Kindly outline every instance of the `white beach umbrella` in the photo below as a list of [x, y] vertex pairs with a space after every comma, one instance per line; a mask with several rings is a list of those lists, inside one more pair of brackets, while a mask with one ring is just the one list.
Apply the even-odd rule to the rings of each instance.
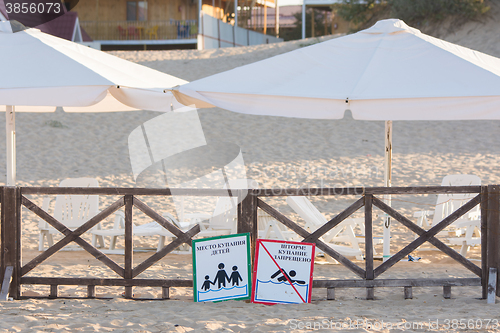
[[[217, 106], [228, 110], [249, 114], [318, 119], [343, 119], [345, 110], [349, 109], [356, 120], [386, 120], [386, 186], [390, 186], [390, 159], [392, 146], [391, 120], [445, 120], [500, 119], [500, 59], [426, 35], [397, 19], [381, 20], [370, 28], [354, 34], [334, 39], [296, 50], [192, 82], [175, 89], [173, 93], [181, 103], [201, 107]], [[384, 260], [389, 257], [389, 230], [387, 222], [384, 231]]]
[[[156, 111], [170, 111], [173, 97], [170, 92], [164, 93], [165, 89], [181, 84], [187, 83], [187, 81], [160, 72], [78, 44], [43, 33], [39, 30], [33, 29], [12, 33], [10, 22], [0, 22], [0, 105], [6, 105], [7, 135], [7, 186], [15, 185], [15, 106], [21, 106], [26, 111], [47, 111], [47, 109], [40, 110], [39, 106], [60, 106], [67, 107], [67, 111], [90, 112], [146, 109]], [[81, 108], [98, 104], [97, 107]]]
[[408, 26], [402, 20], [391, 19], [380, 21], [370, 28], [357, 33], [319, 43], [182, 85], [174, 94], [182, 104], [198, 102], [197, 106], [216, 106], [241, 113], [317, 119], [343, 119], [345, 109], [350, 109], [354, 118], [362, 120], [429, 120], [500, 119], [500, 59], [426, 35]]

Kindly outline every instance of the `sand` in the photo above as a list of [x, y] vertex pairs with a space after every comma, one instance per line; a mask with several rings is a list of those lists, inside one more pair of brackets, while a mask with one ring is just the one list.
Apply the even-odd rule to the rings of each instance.
[[[335, 301], [326, 301], [326, 289], [313, 290], [312, 304], [266, 306], [233, 301], [211, 304], [192, 303], [192, 291], [188, 288], [172, 288], [170, 301], [135, 301], [121, 298], [123, 288], [98, 288], [96, 294], [106, 300], [58, 299], [31, 299], [0, 303], [0, 332], [27, 331], [122, 331], [126, 332], [251, 331], [281, 332], [339, 328], [345, 331], [423, 331], [427, 330], [458, 331], [450, 320], [473, 319], [471, 330], [497, 331], [498, 323], [491, 321], [486, 329], [487, 319], [498, 319], [499, 305], [488, 305], [482, 300], [480, 287], [453, 287], [451, 299], [443, 299], [441, 288], [413, 288], [413, 299], [404, 301], [402, 288], [376, 288], [374, 301], [367, 301], [365, 289], [338, 289]], [[199, 116], [208, 142], [228, 141], [241, 147], [249, 177], [258, 181], [261, 187], [334, 186], [383, 186], [383, 122], [355, 121], [348, 118], [337, 121], [329, 121], [250, 116], [217, 109], [199, 110]], [[59, 110], [54, 113], [18, 113], [17, 118], [17, 141], [18, 183], [22, 186], [57, 186], [62, 179], [72, 177], [97, 177], [101, 187], [135, 187], [128, 152], [127, 139], [132, 130], [160, 114], [148, 111], [89, 114], [70, 114]], [[440, 185], [442, 178], [449, 174], [477, 174], [484, 184], [500, 184], [500, 140], [491, 135], [500, 129], [498, 121], [474, 121], [420, 122], [394, 122], [393, 186]], [[321, 39], [309, 39], [287, 43], [215, 50], [111, 52], [118, 56], [191, 81], [200, 78], [314, 43]], [[500, 57], [498, 2], [494, 2], [490, 17], [481, 22], [472, 22], [452, 32], [445, 29], [437, 34], [441, 38]], [[417, 262], [401, 262], [381, 277], [385, 278], [474, 277], [471, 273], [448, 258], [433, 251], [419, 251], [416, 255], [423, 258]], [[29, 275], [113, 277], [117, 276], [84, 251], [66, 251], [57, 253]], [[190, 255], [171, 254], [138, 277], [145, 278], [190, 278], [192, 268]], [[38, 218], [23, 209], [23, 263], [38, 255]], [[433, 209], [436, 196], [404, 196], [393, 198], [393, 206], [411, 219], [416, 210]], [[353, 272], [318, 257], [314, 278], [354, 278]], [[356, 198], [350, 197], [345, 199], [316, 198], [312, 201], [328, 218], [333, 216]], [[414, 238], [405, 228], [394, 226], [391, 251], [397, 251]], [[173, 209], [172, 200], [146, 197], [144, 201], [160, 211]], [[161, 296], [159, 288], [134, 288], [135, 297], [153, 298]], [[281, 198], [266, 200], [284, 214], [300, 222]], [[23, 296], [48, 295], [48, 287], [23, 286]], [[85, 287], [59, 287], [61, 296], [85, 296]], [[157, 238], [147, 237], [134, 239], [135, 246], [156, 247]], [[469, 251], [468, 256], [478, 264], [480, 250], [478, 246]], [[134, 262], [139, 263], [154, 252], [135, 253]], [[115, 199], [101, 196], [101, 209]], [[137, 214], [136, 224], [150, 222], [144, 215]], [[380, 216], [376, 221], [375, 235], [382, 233]], [[365, 326], [353, 327], [356, 320], [366, 320]], [[112, 258], [122, 265], [123, 256], [113, 254]], [[0, 147], [5, 145], [5, 137], [0, 137]], [[0, 174], [5, 174], [4, 164], [0, 164]], [[42, 197], [31, 196], [40, 205]], [[0, 159], [5, 159], [4, 151], [0, 151]], [[380, 255], [380, 245], [375, 248]]]

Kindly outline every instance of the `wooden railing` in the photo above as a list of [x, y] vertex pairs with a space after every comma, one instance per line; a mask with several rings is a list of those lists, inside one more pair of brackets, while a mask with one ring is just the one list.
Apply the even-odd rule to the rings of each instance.
[[[334, 299], [334, 288], [367, 287], [367, 299], [374, 299], [374, 287], [381, 286], [393, 287], [397, 286], [405, 287], [405, 296], [411, 295], [411, 287], [416, 286], [443, 286], [444, 296], [449, 298], [452, 286], [482, 286], [482, 297], [486, 299], [488, 272], [488, 267], [498, 267], [498, 251], [495, 252], [496, 243], [494, 235], [498, 235], [498, 228], [499, 220], [498, 209], [487, 210], [488, 204], [492, 206], [498, 205], [497, 187], [475, 186], [459, 186], [446, 187], [371, 188], [313, 189], [284, 190], [284, 194], [271, 190], [261, 191], [258, 195], [262, 196], [291, 195], [310, 196], [339, 195], [351, 195], [355, 193], [364, 193], [361, 198], [314, 232], [310, 233], [255, 196], [244, 199], [255, 201], [248, 206], [260, 208], [287, 227], [291, 229], [303, 238], [303, 242], [313, 242], [322, 251], [336, 260], [364, 280], [313, 280], [313, 287], [321, 287], [329, 289], [327, 294], [329, 299]], [[429, 242], [479, 277], [478, 278], [434, 279], [375, 279], [425, 242]], [[390, 207], [376, 196], [382, 195], [409, 194], [440, 194], [442, 193], [477, 193], [477, 195], [453, 213], [426, 231]], [[479, 204], [481, 205], [481, 238], [482, 244], [481, 267], [477, 266], [435, 237], [438, 233]], [[372, 216], [373, 206], [377, 207], [418, 235], [416, 239], [376, 268], [374, 268], [373, 247], [373, 237], [372, 233], [373, 225]], [[362, 268], [324, 243], [319, 238], [364, 206], [365, 221], [365, 267]], [[256, 209], [252, 208], [252, 214], [256, 214]], [[488, 243], [488, 236], [492, 239]], [[487, 199], [490, 191], [490, 200]]]
[[170, 20], [168, 21], [81, 21], [80, 24], [93, 40], [140, 40], [144, 41], [182, 39], [192, 39], [197, 37], [198, 29], [197, 20]]
[[[226, 190], [192, 189], [176, 190], [175, 195], [204, 196], [239, 196], [237, 229], [239, 233], [247, 232], [251, 234], [251, 246], [253, 255], [258, 232], [257, 227], [258, 208], [262, 210], [303, 238], [302, 242], [313, 242], [322, 251], [336, 260], [360, 277], [356, 280], [314, 280], [312, 288], [327, 288], [328, 299], [334, 299], [334, 288], [367, 287], [367, 299], [373, 299], [375, 287], [405, 287], [405, 297], [411, 297], [411, 287], [424, 286], [443, 286], [445, 298], [450, 296], [451, 286], [482, 286], [482, 297], [486, 298], [488, 291], [488, 273], [491, 268], [498, 270], [500, 265], [498, 236], [500, 229], [500, 185], [484, 186], [458, 186], [371, 188], [268, 189], [258, 190], [248, 190]], [[125, 297], [132, 297], [132, 286], [163, 287], [162, 298], [168, 298], [170, 287], [192, 287], [192, 279], [137, 279], [138, 275], [183, 243], [191, 246], [191, 240], [199, 231], [198, 224], [185, 233], [162, 217], [140, 200], [139, 196], [172, 196], [171, 190], [166, 189], [110, 188], [63, 188], [3, 187], [1, 193], [1, 211], [2, 221], [1, 238], [2, 260], [1, 274], [12, 266], [11, 297], [20, 298], [20, 285], [25, 284], [51, 285], [51, 297], [57, 297], [57, 285], [88, 285], [87, 297], [95, 297], [95, 286], [125, 286]], [[353, 195], [361, 197], [317, 230], [310, 233], [262, 200], [263, 197], [287, 196], [342, 196]], [[381, 275], [425, 242], [430, 243], [475, 274], [477, 278], [414, 279], [379, 279]], [[476, 194], [471, 200], [428, 230], [423, 229], [383, 202], [380, 195], [437, 194], [442, 193], [472, 193]], [[123, 196], [73, 232], [28, 199], [26, 194], [42, 194], [49, 195], [60, 194], [117, 195]], [[27, 277], [27, 273], [70, 242], [75, 242], [118, 275], [117, 279], [81, 278]], [[481, 205], [481, 268], [449, 247], [436, 237], [438, 233], [476, 206]], [[373, 253], [373, 207], [377, 207], [397, 221], [419, 236], [375, 269]], [[361, 267], [325, 244], [320, 238], [352, 214], [363, 208], [365, 223], [365, 266]], [[125, 207], [125, 256], [124, 267], [119, 266], [103, 253], [80, 237], [85, 232], [121, 207]], [[176, 239], [138, 265], [133, 268], [132, 212], [134, 208], [143, 212], [177, 237]], [[61, 240], [23, 266], [21, 262], [21, 209], [23, 205], [65, 235]], [[495, 293], [500, 296], [500, 291], [497, 287]]]

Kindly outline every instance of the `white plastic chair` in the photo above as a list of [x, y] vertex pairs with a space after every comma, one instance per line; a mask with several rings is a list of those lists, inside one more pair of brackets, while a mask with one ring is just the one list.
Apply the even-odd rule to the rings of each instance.
[[[115, 250], [116, 243], [118, 236], [121, 236], [125, 234], [124, 225], [125, 217], [123, 211], [115, 211], [115, 217], [112, 229], [100, 229], [92, 230], [91, 232], [94, 236], [102, 238], [109, 236], [110, 240], [109, 250], [103, 252], [110, 253], [125, 253], [121, 250]], [[91, 245], [96, 246], [96, 244], [94, 243]], [[93, 236], [93, 242], [95, 239]], [[101, 246], [104, 247], [104, 245]]]
[[[99, 213], [99, 195], [56, 195], [55, 205], [53, 213], [54, 218], [73, 231], [93, 217]], [[61, 233], [55, 229], [42, 219], [39, 219], [39, 251], [44, 251], [44, 242], [46, 239], [49, 247], [53, 245], [53, 234]], [[98, 187], [98, 180], [91, 178], [70, 178], [62, 181], [58, 187]], [[50, 198], [45, 197], [42, 205], [42, 209], [48, 212], [50, 204]], [[97, 241], [103, 246], [103, 238], [93, 234], [92, 239], [92, 244], [95, 245]], [[100, 229], [100, 223], [94, 227], [90, 230], [95, 230]]]
[[[358, 221], [354, 219], [346, 219], [321, 237], [322, 240], [339, 253], [345, 256], [352, 256], [362, 260], [363, 254], [359, 246], [360, 240], [355, 236], [354, 229], [358, 223]], [[328, 221], [320, 211], [311, 203], [307, 197], [299, 196], [288, 196], [287, 201], [288, 205], [305, 221], [307, 230], [308, 228], [311, 233], [328, 222]], [[339, 245], [339, 243], [350, 243], [352, 246]]]
[[460, 253], [462, 256], [466, 256], [467, 253], [471, 246], [476, 246], [481, 244], [480, 220], [464, 220], [454, 224], [459, 228], [464, 228], [460, 230], [461, 237], [456, 237], [448, 238], [448, 242], [452, 245], [456, 245], [461, 246]]
[[[438, 234], [447, 236], [451, 233], [457, 237], [448, 238], [448, 242], [453, 245], [461, 245], [460, 255], [465, 256], [470, 246], [480, 245], [480, 206], [478, 205], [457, 220], [447, 228]], [[417, 225], [426, 229], [436, 223], [441, 221], [473, 198], [477, 194], [471, 193], [455, 194], [438, 194], [435, 211], [419, 211], [413, 214], [417, 219]], [[477, 186], [482, 184], [479, 176], [458, 174], [459, 175], [448, 175], [443, 178], [441, 186]], [[421, 248], [418, 250], [424, 250], [429, 248]], [[428, 218], [433, 215], [432, 219]]]

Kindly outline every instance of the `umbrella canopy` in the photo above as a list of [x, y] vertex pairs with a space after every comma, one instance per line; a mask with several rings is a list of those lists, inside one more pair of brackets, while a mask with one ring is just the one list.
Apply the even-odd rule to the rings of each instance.
[[192, 82], [178, 88], [174, 94], [179, 101], [201, 107], [217, 106], [229, 110], [249, 114], [321, 119], [342, 119], [345, 109], [350, 109], [354, 118], [364, 120], [417, 120], [500, 119], [500, 59], [426, 35], [397, 19], [381, 20], [370, 28], [359, 32], [306, 47]]
[[[7, 186], [15, 185], [15, 110], [14, 106], [45, 106], [56, 106], [71, 107], [71, 111], [109, 111], [143, 109], [158, 111], [170, 111], [174, 100], [172, 94], [164, 90], [180, 84], [188, 83], [187, 81], [160, 72], [78, 44], [43, 33], [35, 29], [30, 29], [12, 33], [10, 22], [0, 22], [0, 62], [2, 66], [0, 70], [0, 105], [6, 105], [7, 147]], [[100, 106], [86, 110], [81, 108], [91, 106], [96, 104]], [[31, 108], [23, 108], [29, 112]]]
[[164, 89], [188, 82], [160, 72], [78, 44], [43, 33], [39, 30], [33, 29], [12, 33], [9, 22], [0, 22], [0, 61], [2, 65], [0, 83], [0, 105], [48, 106], [60, 106], [79, 107], [92, 105], [101, 101], [109, 94], [122, 103], [134, 108], [162, 111], [170, 111], [171, 93], [164, 94]]
[[[426, 35], [397, 19], [381, 20], [370, 28], [359, 32], [313, 45], [188, 83], [173, 90], [176, 99], [183, 104], [204, 107], [216, 106], [229, 110], [248, 114], [320, 119], [342, 119], [346, 109], [351, 110], [353, 118], [363, 120], [386, 120], [385, 145], [385, 186], [391, 186], [392, 126], [392, 120], [443, 120], [500, 119], [500, 59]], [[384, 230], [384, 261], [390, 257], [390, 223], [387, 217]]]

